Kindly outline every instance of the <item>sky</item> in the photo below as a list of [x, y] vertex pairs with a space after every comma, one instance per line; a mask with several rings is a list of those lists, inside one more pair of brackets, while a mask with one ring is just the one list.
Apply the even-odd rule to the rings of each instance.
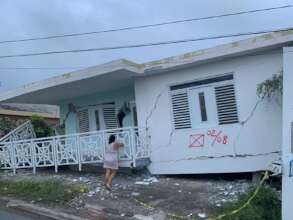
[[[293, 4], [293, 0], [195, 0], [80, 0], [0, 0], [0, 41], [21, 39], [26, 38], [94, 31], [163, 22], [167, 21], [208, 16], [236, 12], [246, 10], [252, 10]], [[202, 37], [210, 35], [216, 35], [293, 27], [293, 8], [284, 9], [230, 17], [162, 26], [137, 30], [133, 30], [67, 38], [0, 44], [0, 55], [9, 55], [22, 53], [41, 52], [57, 50], [79, 49], [163, 41]], [[123, 58], [140, 63], [206, 48], [240, 39], [241, 38], [230, 38], [151, 47], [69, 54], [64, 54], [0, 59], [0, 92], [13, 89], [21, 85], [91, 66]], [[6, 67], [13, 68], [25, 67], [52, 68], [50, 69], [5, 69]]]

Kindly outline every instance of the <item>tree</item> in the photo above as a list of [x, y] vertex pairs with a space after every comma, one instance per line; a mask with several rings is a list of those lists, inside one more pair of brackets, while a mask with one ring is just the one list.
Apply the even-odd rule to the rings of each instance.
[[53, 128], [46, 122], [44, 118], [38, 115], [34, 115], [31, 117], [31, 121], [34, 128], [35, 133], [37, 138], [53, 136], [54, 134]]

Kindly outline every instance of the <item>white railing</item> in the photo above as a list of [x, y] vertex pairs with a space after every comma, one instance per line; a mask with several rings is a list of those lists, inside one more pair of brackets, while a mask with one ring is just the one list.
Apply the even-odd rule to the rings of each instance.
[[36, 138], [36, 137], [32, 123], [29, 120], [19, 126], [18, 127], [7, 134], [0, 139], [0, 143], [5, 142], [9, 142], [21, 140], [30, 139]]
[[120, 142], [124, 143], [124, 146], [119, 153], [120, 162], [129, 162], [131, 166], [136, 167], [136, 160], [150, 157], [149, 137], [147, 129], [135, 127], [130, 127], [126, 128], [123, 128], [74, 134], [33, 139], [14, 141], [0, 143], [0, 157], [2, 168], [7, 169], [12, 169], [14, 173], [21, 168], [32, 168], [35, 173], [37, 167], [47, 167], [54, 166], [57, 173], [58, 169], [58, 166], [67, 165], [78, 165], [80, 171], [83, 164], [98, 163], [103, 162], [104, 151], [108, 140], [109, 135], [114, 134]]

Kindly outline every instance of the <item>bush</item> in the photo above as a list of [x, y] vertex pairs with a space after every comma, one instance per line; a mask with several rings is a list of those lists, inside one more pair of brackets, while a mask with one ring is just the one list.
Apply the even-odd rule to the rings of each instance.
[[7, 134], [16, 127], [16, 125], [14, 121], [7, 117], [1, 117], [0, 120], [0, 137], [1, 137]]
[[[281, 202], [278, 197], [277, 192], [271, 188], [267, 186], [263, 186], [257, 195], [252, 201], [250, 205], [235, 215], [223, 218], [223, 220], [281, 220]], [[221, 213], [225, 213], [238, 208], [244, 204], [252, 195], [255, 190], [255, 186], [246, 193], [242, 194], [236, 202], [231, 202], [226, 204], [220, 212]]]
[[53, 128], [46, 122], [44, 118], [38, 115], [34, 115], [31, 117], [31, 121], [33, 125], [35, 133], [36, 133], [37, 138], [46, 137], [52, 136], [54, 133]]

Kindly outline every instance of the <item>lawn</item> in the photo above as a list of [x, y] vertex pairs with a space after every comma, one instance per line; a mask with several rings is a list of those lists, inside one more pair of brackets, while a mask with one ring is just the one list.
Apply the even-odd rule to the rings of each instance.
[[45, 203], [65, 203], [69, 201], [78, 195], [78, 194], [86, 192], [88, 190], [84, 186], [78, 185], [65, 185], [62, 181], [56, 180], [43, 180], [39, 181], [33, 180], [17, 180], [19, 181], [11, 180], [0, 180], [0, 196], [7, 196], [25, 200], [30, 201], [35, 201]]

